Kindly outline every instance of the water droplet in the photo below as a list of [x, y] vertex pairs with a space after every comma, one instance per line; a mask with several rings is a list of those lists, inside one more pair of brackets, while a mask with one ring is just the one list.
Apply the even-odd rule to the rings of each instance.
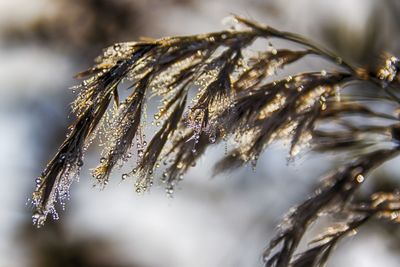
[[59, 162], [62, 163], [65, 159], [66, 158], [65, 154], [61, 154], [59, 158]]
[[210, 144], [211, 142], [212, 144], [216, 142], [216, 137], [215, 136], [211, 136], [209, 140], [210, 140]]
[[355, 178], [358, 183], [360, 183], [364, 182], [365, 179], [363, 175], [362, 174], [358, 174], [358, 176], [357, 174]]
[[105, 163], [106, 162], [106, 158], [104, 157], [103, 156], [100, 160], [100, 163]]
[[168, 196], [172, 197], [172, 195], [174, 191], [174, 189], [172, 185], [170, 185], [166, 188], [166, 192]]
[[168, 178], [168, 173], [166, 172], [165, 171], [162, 175], [162, 177], [164, 180]]
[[178, 162], [176, 166], [178, 170], [179, 169], [182, 169], [184, 165], [181, 161], [179, 162]]
[[128, 178], [128, 174], [122, 174], [122, 180], [126, 180]]
[[121, 47], [120, 44], [114, 44], [114, 46], [113, 47], [115, 51], [119, 51]]

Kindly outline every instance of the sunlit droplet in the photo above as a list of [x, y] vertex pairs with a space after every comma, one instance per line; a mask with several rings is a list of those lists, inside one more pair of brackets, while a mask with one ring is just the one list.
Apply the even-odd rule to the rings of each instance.
[[363, 175], [362, 174], [358, 174], [355, 178], [358, 183], [360, 183], [364, 182], [365, 179]]

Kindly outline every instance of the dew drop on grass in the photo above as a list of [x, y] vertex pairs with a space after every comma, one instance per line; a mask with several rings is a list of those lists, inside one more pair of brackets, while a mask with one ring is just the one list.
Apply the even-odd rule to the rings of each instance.
[[364, 182], [365, 179], [363, 175], [362, 174], [358, 174], [358, 176], [357, 174], [355, 178], [358, 183], [360, 183]]
[[164, 184], [167, 180], [169, 176], [167, 172], [165, 172], [167, 171], [163, 172], [161, 179], [161, 180]]

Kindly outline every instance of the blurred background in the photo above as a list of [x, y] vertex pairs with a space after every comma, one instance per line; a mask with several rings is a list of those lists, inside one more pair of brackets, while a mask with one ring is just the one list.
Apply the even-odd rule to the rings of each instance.
[[[287, 164], [285, 147], [280, 144], [273, 145], [260, 159], [255, 172], [249, 166], [231, 174], [212, 178], [210, 169], [215, 161], [223, 155], [225, 144], [212, 148], [188, 174], [172, 198], [167, 197], [162, 186], [156, 186], [143, 196], [139, 196], [134, 192], [132, 180], [121, 182], [119, 173], [105, 190], [93, 189], [89, 171], [98, 161], [98, 148], [93, 147], [88, 153], [80, 181], [72, 186], [72, 198], [58, 221], [49, 221], [43, 228], [37, 229], [31, 225], [31, 210], [26, 204], [34, 185], [34, 181], [63, 140], [69, 121], [69, 104], [75, 96], [68, 88], [77, 83], [72, 77], [76, 73], [89, 67], [102, 48], [116, 42], [137, 40], [141, 36], [157, 38], [170, 35], [192, 34], [224, 29], [221, 20], [233, 13], [285, 30], [302, 34], [331, 49], [344, 58], [360, 66], [373, 66], [384, 50], [400, 56], [399, 35], [400, 6], [398, 1], [348, 0], [325, 1], [311, 0], [123, 0], [0, 0], [0, 117], [2, 125], [0, 133], [0, 166], [1, 170], [0, 203], [0, 267], [86, 266], [91, 267], [160, 267], [262, 266], [261, 254], [282, 217], [292, 206], [299, 203], [312, 193], [321, 175], [335, 165], [335, 157], [305, 154], [293, 164]], [[392, 267], [400, 265], [400, 231], [392, 225], [370, 223], [357, 235], [343, 241], [334, 253], [328, 266], [383, 266]], [[364, 188], [364, 193], [392, 188], [400, 182], [395, 176], [399, 160], [387, 164], [377, 172]]]

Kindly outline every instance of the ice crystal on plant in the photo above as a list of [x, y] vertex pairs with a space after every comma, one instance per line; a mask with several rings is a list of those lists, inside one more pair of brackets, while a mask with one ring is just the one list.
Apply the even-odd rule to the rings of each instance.
[[[219, 32], [189, 36], [171, 37], [140, 42], [118, 43], [105, 49], [92, 68], [77, 75], [85, 80], [73, 89], [78, 93], [71, 107], [76, 117], [63, 144], [37, 180], [32, 200], [35, 210], [32, 218], [35, 225], [42, 226], [50, 213], [58, 220], [57, 203], [64, 207], [72, 183], [76, 180], [82, 166], [85, 152], [96, 136], [100, 136], [102, 149], [99, 165], [91, 171], [95, 181], [102, 186], [107, 185], [114, 169], [133, 161], [135, 167], [121, 175], [122, 181], [134, 176], [137, 193], [148, 191], [158, 177], [164, 183], [167, 195], [172, 196], [176, 185], [183, 179], [183, 175], [191, 168], [210, 146], [225, 142], [225, 155], [215, 166], [215, 173], [232, 170], [248, 163], [254, 168], [261, 153], [274, 141], [284, 140], [290, 143], [289, 156], [294, 159], [301, 151], [332, 152], [348, 151], [349, 161], [340, 168], [329, 174], [313, 196], [295, 208], [287, 215], [264, 255], [266, 266], [323, 266], [336, 243], [372, 218], [399, 221], [399, 195], [395, 193], [376, 193], [368, 203], [356, 203], [351, 199], [371, 171], [399, 153], [399, 119], [392, 111], [399, 108], [400, 100], [393, 89], [399, 89], [399, 59], [392, 56], [387, 57], [381, 68], [374, 72], [351, 65], [341, 58], [296, 34], [285, 32], [235, 16], [235, 21], [242, 26]], [[295, 254], [306, 230], [312, 222], [324, 213], [341, 214], [346, 219], [335, 227], [330, 228], [314, 241], [308, 250]], [[279, 70], [310, 55], [328, 60], [337, 67], [332, 70], [326, 69], [296, 73], [284, 73], [283, 78], [276, 75]], [[145, 104], [151, 99], [160, 101], [153, 123], [158, 129], [149, 139], [144, 136], [148, 117]], [[386, 105], [384, 113], [348, 89], [353, 83], [366, 84], [374, 87], [367, 101]], [[251, 47], [257, 39], [268, 43], [272, 38], [296, 44], [299, 48], [295, 50], [266, 46], [260, 51], [254, 51]], [[127, 97], [120, 99], [121, 82], [129, 84]], [[385, 121], [385, 124], [376, 124], [376, 120]]]

